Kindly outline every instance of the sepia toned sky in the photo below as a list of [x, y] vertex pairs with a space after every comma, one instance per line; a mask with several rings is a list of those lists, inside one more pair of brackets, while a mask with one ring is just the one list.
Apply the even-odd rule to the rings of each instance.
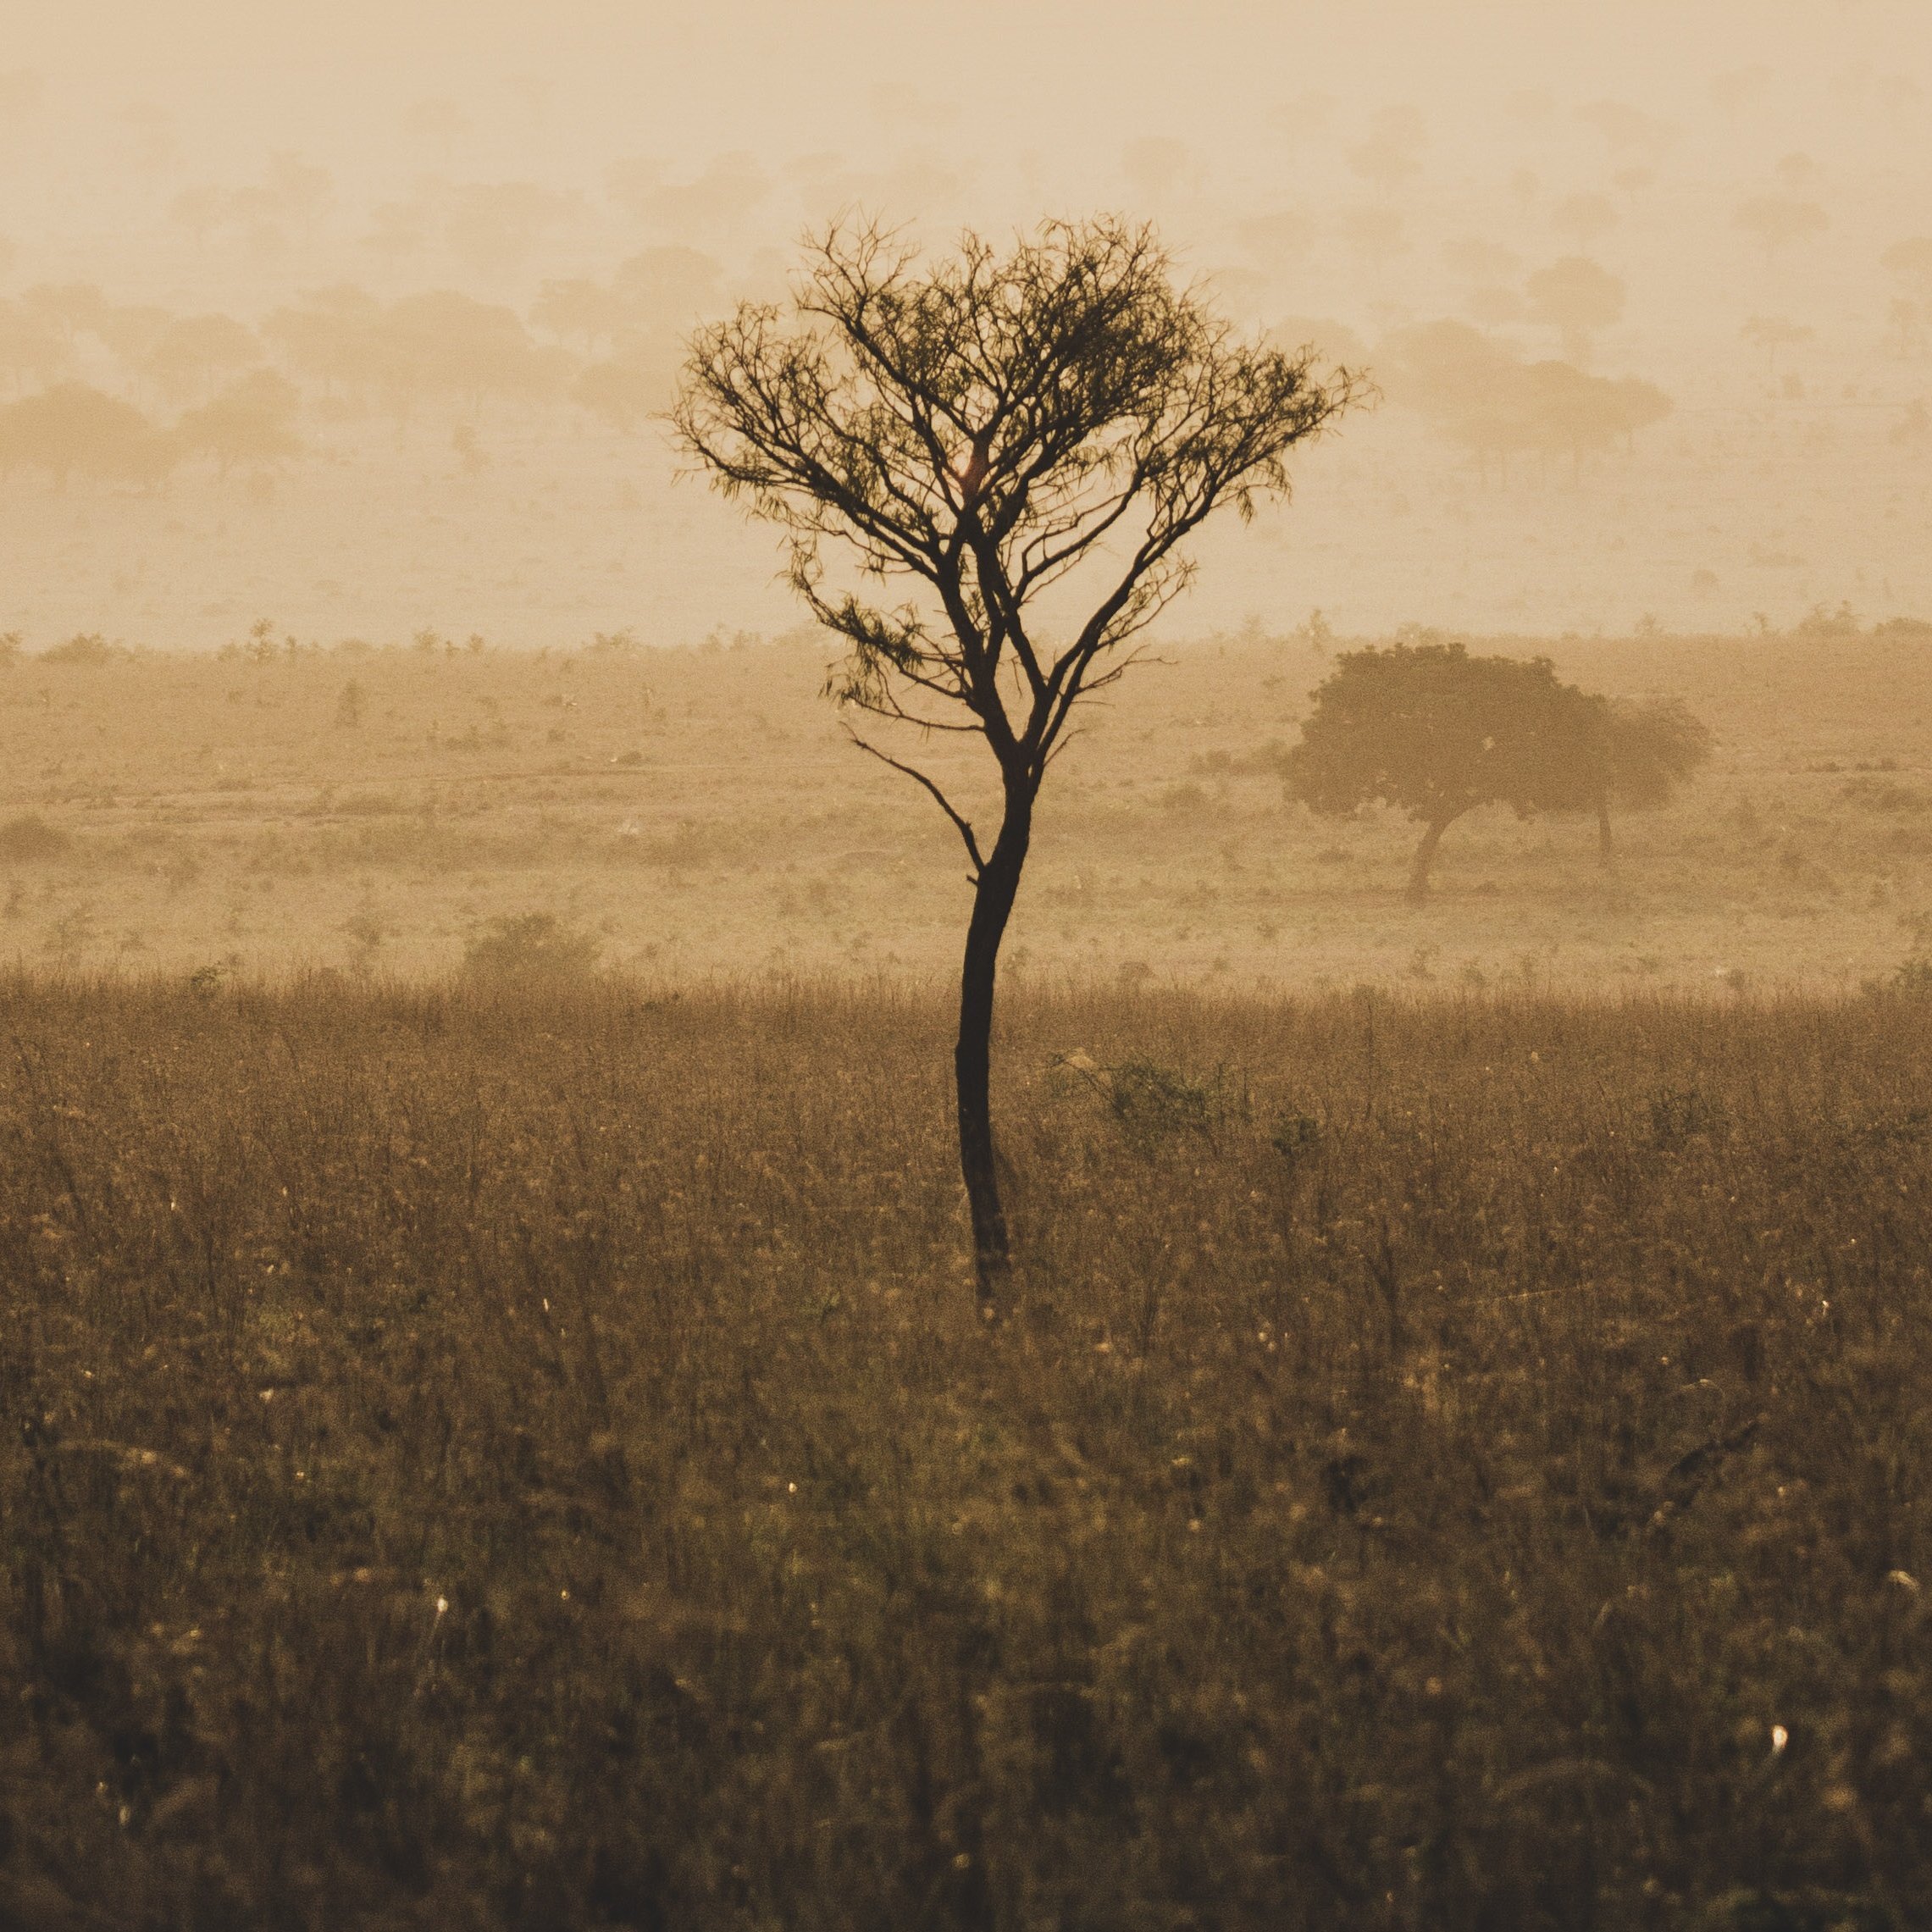
[[[1156, 7], [993, 1], [981, 6], [496, 4], [78, 0], [14, 10], [0, 47], [0, 296], [84, 282], [116, 304], [233, 315], [249, 326], [316, 290], [354, 284], [385, 302], [447, 289], [532, 318], [546, 285], [608, 280], [643, 250], [695, 250], [716, 271], [684, 309], [780, 290], [802, 230], [859, 208], [943, 241], [966, 223], [998, 231], [1103, 209], [1149, 219], [1243, 321], [1342, 340], [1392, 381], [1390, 407], [1307, 463], [1292, 528], [1206, 556], [1198, 621], [1320, 603], [1366, 628], [1411, 617], [1527, 628], [1782, 622], [1819, 601], [1932, 607], [1932, 567], [1923, 562], [1932, 292], [1885, 265], [1887, 249], [1932, 231], [1932, 9], [1897, 0], [1542, 0]], [[602, 505], [573, 526], [651, 583], [638, 624], [782, 623], [767, 543], [685, 495], [634, 539], [608, 507], [620, 471], [656, 506], [671, 462], [654, 431], [593, 445], [584, 420], [497, 413], [478, 431], [500, 458], [457, 523], [510, 519], [509, 440], [555, 484]], [[1399, 379], [1402, 332], [1448, 321], [1480, 332], [1506, 358], [1580, 357], [1595, 376], [1652, 385], [1671, 413], [1586, 464], [1482, 476], [1414, 411]], [[531, 628], [548, 621], [534, 577], [507, 602], [477, 590], [458, 535], [390, 563], [392, 516], [368, 533], [366, 586], [331, 613], [301, 563], [302, 518], [335, 536], [400, 478], [389, 443], [319, 419], [311, 395], [304, 435], [343, 473], [338, 501], [317, 462], [278, 472], [279, 507], [245, 555], [257, 597], [317, 624], [440, 620]], [[220, 489], [189, 468], [170, 484], [172, 510], [116, 497], [78, 538], [36, 497], [15, 531], [39, 561], [4, 590], [29, 630], [89, 607], [173, 641], [195, 628], [152, 581], [230, 569], [182, 507], [205, 493], [209, 529], [228, 523]], [[1615, 282], [1616, 315], [1584, 337], [1542, 319], [1524, 291], [1540, 270], [1580, 255]], [[139, 375], [83, 344], [74, 368], [167, 418]], [[148, 586], [115, 592], [130, 528], [143, 533]], [[581, 607], [584, 557], [558, 562], [557, 609]]]

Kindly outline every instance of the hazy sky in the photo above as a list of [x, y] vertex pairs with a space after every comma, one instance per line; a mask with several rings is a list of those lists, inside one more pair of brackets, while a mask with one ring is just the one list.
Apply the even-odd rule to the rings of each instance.
[[451, 97], [468, 108], [478, 156], [590, 162], [601, 150], [700, 153], [917, 139], [968, 168], [1032, 152], [1055, 164], [1148, 127], [1170, 129], [1234, 173], [1266, 163], [1249, 144], [1282, 106], [1315, 91], [1350, 105], [1414, 100], [1454, 147], [1478, 148], [1510, 95], [1547, 87], [1561, 101], [1611, 96], [1686, 119], [1708, 114], [1713, 77], [1761, 63], [1771, 70], [1741, 141], [1762, 131], [1802, 144], [1832, 87], [1861, 66], [1926, 79], [1928, 9], [1896, 0], [1459, 0], [1457, 4], [1099, 5], [994, 0], [972, 8], [842, 3], [672, 7], [564, 0], [542, 6], [351, 0], [324, 7], [228, 0], [79, 0], [56, 8], [14, 3], [0, 63], [42, 74], [49, 123], [149, 100], [175, 114], [183, 142], [199, 156], [303, 144], [345, 168], [395, 152], [397, 113], [424, 98]]
[[[541, 333], [539, 291], [560, 278], [605, 281], [640, 249], [678, 243], [719, 264], [707, 303], [776, 287], [800, 230], [851, 206], [946, 235], [1105, 210], [1149, 218], [1248, 322], [1337, 321], [1374, 357], [1406, 325], [1459, 317], [1520, 358], [1574, 352], [1524, 306], [1528, 279], [1565, 255], [1593, 257], [1628, 298], [1586, 347], [1591, 368], [1659, 385], [1671, 417], [1579, 478], [1525, 467], [1500, 494], [1397, 406], [1312, 463], [1277, 551], [1218, 537], [1192, 611], [1204, 622], [1324, 602], [1365, 625], [1408, 617], [1553, 628], [1635, 618], [1733, 625], [1831, 599], [1932, 612], [1924, 512], [1932, 457], [1932, 294], [1880, 265], [1892, 243], [1932, 232], [1932, 10], [1921, 0], [1481, 0], [1252, 4], [724, 5], [253, 0], [14, 0], [0, 40], [0, 301], [42, 284], [97, 283], [111, 302], [261, 319], [313, 289], [352, 281], [387, 302], [444, 287], [512, 307]], [[778, 623], [767, 543], [683, 493], [640, 525], [615, 478], [654, 490], [668, 459], [650, 433], [595, 448], [566, 412], [532, 423], [498, 408], [482, 424], [492, 523], [421, 465], [451, 430], [418, 424], [408, 450], [372, 425], [327, 418], [312, 393], [302, 429], [312, 451], [254, 531], [229, 512], [241, 484], [185, 472], [169, 497], [102, 497], [97, 515], [9, 486], [36, 561], [14, 573], [14, 623], [120, 623], [189, 635], [223, 601], [190, 585], [248, 565], [252, 588], [223, 592], [324, 625], [409, 621], [538, 628], [547, 596], [601, 624]], [[484, 597], [462, 542], [529, 523], [533, 481], [582, 495], [585, 553]], [[1814, 208], [1817, 232], [1766, 248], [1738, 218], [1753, 197]], [[86, 341], [75, 367], [164, 418], [185, 405]], [[438, 531], [401, 545], [395, 512], [361, 523], [386, 487], [440, 504]], [[527, 236], [478, 235], [473, 211], [502, 192], [534, 204]], [[273, 203], [275, 169], [327, 171], [313, 209]], [[325, 530], [363, 564], [313, 567], [305, 555]], [[1793, 333], [1768, 353], [1745, 333], [1764, 318]], [[291, 560], [269, 568], [274, 528]]]

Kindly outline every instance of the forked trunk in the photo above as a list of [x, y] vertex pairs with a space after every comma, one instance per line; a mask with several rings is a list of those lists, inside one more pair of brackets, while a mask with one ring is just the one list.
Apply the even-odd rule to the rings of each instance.
[[962, 967], [955, 1073], [960, 1165], [971, 1216], [977, 1276], [983, 1310], [999, 1313], [1010, 1272], [1009, 1234], [999, 1193], [990, 1115], [990, 1047], [999, 950], [1014, 905], [1030, 839], [1031, 799], [1008, 803], [1005, 823], [978, 877]]
[[1614, 863], [1614, 849], [1608, 794], [1605, 792], [1598, 794], [1597, 811], [1599, 838], [1599, 859], [1601, 866], [1608, 869]]

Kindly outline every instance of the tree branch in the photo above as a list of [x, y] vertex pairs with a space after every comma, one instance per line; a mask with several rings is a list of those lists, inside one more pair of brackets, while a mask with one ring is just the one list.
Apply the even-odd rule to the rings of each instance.
[[971, 823], [955, 809], [935, 782], [920, 770], [895, 759], [858, 736], [848, 724], [845, 728], [849, 739], [858, 747], [894, 769], [912, 778], [933, 796], [961, 836], [973, 867], [971, 881], [977, 885], [984, 869], [984, 863]]

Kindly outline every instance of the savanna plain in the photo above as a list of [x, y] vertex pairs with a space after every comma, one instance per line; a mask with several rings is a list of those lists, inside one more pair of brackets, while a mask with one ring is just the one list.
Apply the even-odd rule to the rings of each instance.
[[1374, 815], [1324, 822], [1284, 801], [1277, 758], [1339, 644], [1315, 629], [1203, 639], [1137, 671], [1049, 785], [1002, 994], [995, 1100], [1019, 1270], [1003, 1320], [980, 1317], [951, 1139], [948, 974], [967, 894], [953, 833], [915, 789], [844, 742], [802, 638], [678, 651], [293, 645], [269, 624], [222, 655], [143, 657], [86, 638], [3, 670], [5, 938], [0, 1470], [0, 1923], [25, 1926], [1912, 1927], [1932, 1917], [1927, 1420], [1932, 809], [1923, 636], [1817, 613], [1809, 630], [1743, 639], [1489, 640], [1612, 694], [1680, 696], [1717, 734], [1714, 760], [1666, 809], [1619, 815], [1608, 869], [1592, 822], [1474, 815], [1446, 839], [1431, 901], [1402, 898], [1412, 827]]

